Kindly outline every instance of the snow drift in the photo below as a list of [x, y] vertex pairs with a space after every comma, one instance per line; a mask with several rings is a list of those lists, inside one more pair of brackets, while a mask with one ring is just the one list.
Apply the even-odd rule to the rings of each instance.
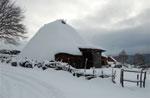
[[56, 21], [49, 23], [43, 26], [30, 41], [19, 56], [19, 58], [23, 58], [27, 57], [28, 59], [39, 60], [39, 61], [46, 60], [53, 60], [56, 53], [62, 52], [74, 54], [79, 55], [81, 54], [79, 50], [79, 47], [86, 48], [95, 48], [95, 46], [88, 44], [81, 37], [76, 30], [64, 22], [65, 21], [60, 20], [56, 20]]
[[[28, 69], [20, 67], [12, 67], [8, 65], [0, 63], [0, 98], [149, 98], [150, 96], [150, 92], [149, 94], [150, 88], [150, 74], [147, 75], [146, 88], [140, 88], [136, 86], [136, 83], [130, 83], [132, 84], [127, 83], [124, 88], [121, 87], [119, 79], [120, 79], [120, 69], [115, 68], [116, 72], [117, 70], [115, 82], [117, 83], [115, 84], [112, 83], [110, 78], [102, 78], [98, 77], [91, 80], [86, 80], [85, 77], [81, 77], [77, 78], [72, 76], [69, 72], [55, 70], [50, 68], [44, 71], [35, 68], [33, 69]], [[101, 70], [102, 70], [106, 73], [111, 74], [111, 68], [105, 68], [103, 69], [96, 69], [96, 74], [101, 74]], [[129, 73], [125, 75], [130, 79], [134, 79], [133, 74]], [[89, 73], [88, 72], [92, 73], [92, 70], [88, 70], [85, 72]]]

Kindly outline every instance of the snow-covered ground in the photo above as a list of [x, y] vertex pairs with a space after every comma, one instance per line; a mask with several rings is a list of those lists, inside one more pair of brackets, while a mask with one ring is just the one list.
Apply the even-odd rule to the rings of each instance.
[[[35, 69], [30, 69], [18, 67], [11, 67], [10, 65], [6, 64], [0, 64], [0, 98], [149, 98], [150, 96], [150, 72], [147, 76], [146, 84], [146, 88], [140, 88], [136, 86], [136, 84], [131, 83], [125, 84], [125, 88], [122, 88], [119, 82], [119, 79], [120, 69], [116, 69], [117, 73], [116, 84], [115, 84], [111, 82], [111, 78], [100, 78], [100, 77], [89, 80], [86, 80], [85, 77], [78, 77], [80, 78], [75, 77], [71, 74], [65, 71], [59, 70], [60, 71], [48, 68], [50, 69], [44, 70], [33, 68]], [[105, 74], [107, 72], [111, 72], [111, 69], [103, 69]], [[97, 73], [101, 71], [97, 68]], [[131, 78], [130, 73], [127, 77]]]

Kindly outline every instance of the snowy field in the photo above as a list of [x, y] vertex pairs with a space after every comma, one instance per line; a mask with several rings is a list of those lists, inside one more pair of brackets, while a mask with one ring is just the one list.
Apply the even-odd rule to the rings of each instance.
[[[119, 79], [120, 69], [116, 69], [117, 73], [116, 82], [116, 84], [115, 84], [111, 82], [111, 78], [100, 78], [100, 77], [89, 80], [86, 80], [85, 77], [78, 77], [80, 78], [74, 77], [71, 73], [64, 71], [60, 70], [48, 69], [43, 71], [43, 70], [35, 68], [34, 69], [30, 69], [19, 67], [11, 67], [10, 65], [4, 64], [0, 64], [0, 98], [150, 98], [150, 73], [148, 73], [146, 81], [146, 88], [141, 88], [136, 86], [136, 84], [132, 83], [125, 84], [125, 88], [122, 88], [119, 82]], [[103, 68], [104, 72], [109, 74], [111, 71], [111, 69], [104, 69]], [[97, 73], [101, 72], [100, 69], [96, 69]], [[128, 78], [132, 78], [130, 74], [127, 75]]]

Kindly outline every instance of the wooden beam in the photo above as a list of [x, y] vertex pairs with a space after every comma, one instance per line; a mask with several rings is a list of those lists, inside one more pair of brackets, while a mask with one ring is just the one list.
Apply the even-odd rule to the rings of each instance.
[[[130, 72], [141, 73], [141, 72], [141, 71], [137, 71], [133, 70], [135, 71], [131, 70], [123, 70], [126, 72]], [[143, 70], [142, 73], [144, 73], [144, 72]]]
[[[127, 82], [134, 82], [137, 83], [137, 82], [141, 82], [141, 81], [138, 81], [138, 80], [123, 80], [123, 81], [127, 81]], [[143, 81], [142, 82], [143, 82]]]

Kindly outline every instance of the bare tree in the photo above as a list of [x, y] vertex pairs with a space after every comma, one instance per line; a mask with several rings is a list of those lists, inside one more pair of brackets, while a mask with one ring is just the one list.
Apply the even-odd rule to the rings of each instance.
[[136, 53], [133, 57], [133, 63], [136, 65], [141, 65], [145, 64], [145, 60], [143, 55], [138, 53]]
[[118, 61], [124, 64], [127, 62], [128, 56], [125, 50], [123, 50], [119, 53], [118, 57]]
[[21, 8], [16, 6], [14, 2], [10, 2], [10, 0], [0, 0], [0, 39], [1, 39], [8, 43], [16, 45], [17, 43], [18, 45], [18, 40], [22, 39], [20, 38], [25, 38], [26, 30], [25, 32], [25, 27], [22, 23], [22, 21], [24, 17], [22, 14], [22, 12]]

